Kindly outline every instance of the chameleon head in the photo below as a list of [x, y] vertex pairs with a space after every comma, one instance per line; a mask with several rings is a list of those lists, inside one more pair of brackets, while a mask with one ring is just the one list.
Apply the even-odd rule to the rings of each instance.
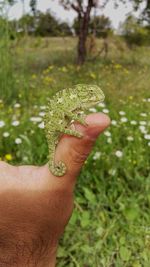
[[78, 93], [78, 95], [82, 104], [82, 107], [87, 109], [94, 106], [100, 102], [102, 102], [104, 100], [105, 96], [103, 92], [100, 88], [100, 87], [96, 85], [92, 85], [80, 84], [75, 86]]

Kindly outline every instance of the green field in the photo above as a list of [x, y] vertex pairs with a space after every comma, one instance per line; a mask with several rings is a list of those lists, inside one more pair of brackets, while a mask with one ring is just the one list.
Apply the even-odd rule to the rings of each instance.
[[[101, 111], [109, 115], [112, 120], [112, 124], [97, 141], [95, 147], [87, 161], [78, 180], [75, 195], [75, 210], [61, 242], [58, 255], [58, 267], [149, 267], [150, 259], [150, 59], [150, 47], [140, 47], [130, 51], [118, 37], [110, 40], [108, 57], [106, 58], [102, 55], [94, 61], [90, 56], [88, 61], [84, 66], [80, 67], [75, 64], [76, 45], [77, 41], [75, 38], [50, 38], [44, 39], [27, 37], [19, 40], [15, 40], [8, 43], [7, 40], [0, 40], [1, 62], [0, 77], [0, 159], [13, 164], [32, 164], [43, 165], [47, 160], [48, 151], [43, 129], [43, 118], [47, 99], [58, 90], [80, 83], [91, 83], [100, 85], [106, 96], [105, 103], [93, 108], [89, 112]], [[98, 40], [97, 44], [100, 48], [102, 43]]]

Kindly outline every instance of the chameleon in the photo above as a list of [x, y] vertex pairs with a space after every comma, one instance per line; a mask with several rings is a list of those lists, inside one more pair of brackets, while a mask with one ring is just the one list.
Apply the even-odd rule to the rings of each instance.
[[74, 129], [70, 129], [70, 125], [74, 122], [77, 122], [85, 126], [87, 126], [85, 119], [86, 118], [85, 111], [99, 103], [103, 101], [105, 97], [103, 92], [98, 85], [77, 84], [71, 88], [67, 88], [60, 91], [55, 94], [49, 101], [46, 110], [45, 116], [44, 118], [45, 132], [48, 145], [49, 155], [49, 162], [48, 160], [49, 169], [54, 176], [60, 177], [65, 175], [67, 171], [67, 167], [63, 161], [55, 162], [55, 151], [58, 144], [61, 136], [64, 134], [70, 135], [81, 139], [84, 135]]

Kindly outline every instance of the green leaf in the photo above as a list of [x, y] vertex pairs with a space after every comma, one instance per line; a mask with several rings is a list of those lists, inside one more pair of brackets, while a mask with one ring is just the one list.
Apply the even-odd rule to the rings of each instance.
[[123, 261], [128, 261], [129, 260], [131, 255], [131, 251], [126, 247], [125, 246], [121, 246], [120, 249], [120, 256]]
[[104, 228], [100, 226], [101, 227], [97, 228], [96, 233], [100, 236], [102, 236], [104, 232]]
[[78, 213], [75, 211], [74, 211], [69, 222], [70, 224], [75, 225], [78, 219]]
[[127, 220], [133, 221], [134, 220], [139, 216], [139, 208], [137, 207], [133, 207], [125, 209], [124, 214]]
[[133, 263], [133, 267], [142, 267], [142, 266], [138, 261]]
[[65, 248], [64, 248], [61, 246], [59, 246], [58, 253], [57, 252], [57, 257], [62, 257], [66, 255], [66, 253]]
[[86, 211], [85, 210], [82, 214], [81, 219], [81, 226], [84, 227], [88, 226], [90, 223], [90, 213]]
[[90, 203], [95, 204], [96, 200], [96, 198], [92, 191], [91, 192], [88, 188], [84, 188], [84, 193], [86, 198]]
[[124, 236], [121, 236], [119, 240], [119, 242], [122, 246], [123, 245], [126, 243], [126, 240]]

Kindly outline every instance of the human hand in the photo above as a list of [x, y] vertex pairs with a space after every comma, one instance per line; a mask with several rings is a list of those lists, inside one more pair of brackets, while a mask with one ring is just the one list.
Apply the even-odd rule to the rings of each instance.
[[77, 177], [83, 164], [90, 152], [98, 135], [109, 125], [110, 121], [106, 115], [98, 113], [96, 114], [88, 115], [86, 119], [88, 126], [86, 127], [79, 124], [75, 124], [76, 129], [83, 133], [84, 137], [80, 139], [70, 136], [64, 135], [59, 142], [56, 152], [56, 161], [62, 160], [68, 168], [66, 175], [62, 177], [55, 177], [50, 172], [47, 164], [41, 167], [29, 166], [24, 166], [14, 167], [4, 162], [0, 162], [0, 249], [0, 266], [23, 267], [27, 266], [31, 267], [35, 266], [40, 267], [54, 267], [55, 263], [57, 248], [59, 239], [71, 215], [73, 208], [73, 191]]

